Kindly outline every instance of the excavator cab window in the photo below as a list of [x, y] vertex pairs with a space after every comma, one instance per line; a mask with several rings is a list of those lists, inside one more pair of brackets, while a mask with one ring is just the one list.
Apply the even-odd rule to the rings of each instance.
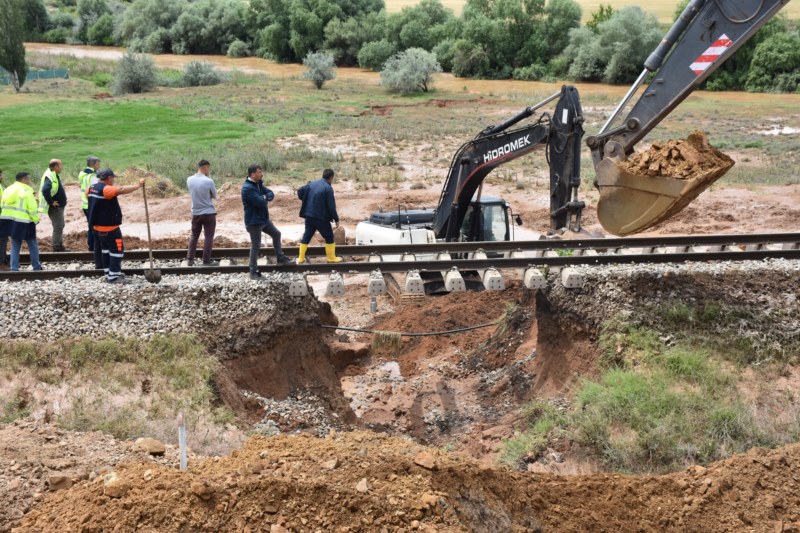
[[460, 241], [501, 241], [510, 240], [508, 217], [508, 206], [503, 202], [485, 204], [481, 202], [471, 204], [468, 208], [461, 227], [460, 236]]

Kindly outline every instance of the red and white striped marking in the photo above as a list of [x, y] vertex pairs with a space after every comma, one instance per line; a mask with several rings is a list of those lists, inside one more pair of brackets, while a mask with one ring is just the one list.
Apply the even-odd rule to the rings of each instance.
[[697, 75], [701, 74], [711, 66], [728, 48], [732, 46], [733, 41], [723, 34], [690, 65], [690, 69]]

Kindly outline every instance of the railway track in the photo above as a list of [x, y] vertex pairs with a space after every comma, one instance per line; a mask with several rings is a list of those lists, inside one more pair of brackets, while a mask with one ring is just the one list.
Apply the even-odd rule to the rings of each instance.
[[[530, 267], [565, 267], [577, 265], [597, 265], [647, 263], [682, 263], [687, 262], [760, 260], [773, 258], [800, 259], [800, 233], [781, 233], [777, 234], [717, 235], [591, 239], [448, 243], [337, 247], [337, 253], [349, 260], [336, 264], [316, 262], [300, 265], [260, 265], [261, 272], [329, 273], [334, 272], [368, 273], [378, 269], [383, 273], [406, 272], [413, 270], [439, 272], [456, 268], [460, 271], [489, 269], [522, 269]], [[102, 272], [89, 268], [47, 269], [43, 271], [0, 272], [0, 280], [11, 281], [99, 276]], [[211, 267], [159, 266], [164, 275], [241, 273], [249, 270], [245, 264]], [[46, 264], [93, 263], [92, 255], [86, 252], [41, 253], [42, 262]], [[147, 260], [147, 251], [135, 250], [124, 253], [127, 267], [122, 270], [129, 275], [144, 275], [145, 267], [133, 267], [130, 263]], [[213, 250], [216, 258], [240, 259], [248, 257], [249, 248], [223, 248]], [[185, 257], [185, 249], [154, 250], [154, 257], [158, 262], [179, 260]], [[325, 255], [323, 247], [311, 247], [307, 255], [312, 258]], [[382, 261], [383, 257], [397, 257], [405, 254], [404, 260]], [[479, 250], [495, 257], [474, 257]], [[296, 255], [296, 248], [286, 247], [286, 254]], [[423, 259], [410, 261], [410, 254]], [[21, 258], [23, 265], [27, 259], [24, 253]], [[262, 252], [272, 253], [266, 247]]]

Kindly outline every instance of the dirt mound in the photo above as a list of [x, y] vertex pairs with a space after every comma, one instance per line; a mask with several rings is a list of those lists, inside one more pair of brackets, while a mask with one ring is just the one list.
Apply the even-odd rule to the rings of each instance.
[[728, 531], [741, 530], [800, 531], [800, 444], [773, 451], [759, 449], [711, 465], [664, 476], [632, 477], [618, 475], [564, 476], [522, 473], [483, 467], [468, 459], [415, 445], [407, 440], [368, 432], [356, 432], [316, 438], [305, 435], [270, 438], [254, 437], [228, 457], [191, 463], [188, 473], [153, 463], [120, 466], [112, 473], [51, 494], [24, 518], [19, 531], [99, 531], [108, 529], [154, 531], [461, 531]]
[[648, 151], [633, 154], [629, 159], [622, 163], [623, 168], [634, 174], [653, 176], [665, 176], [681, 179], [689, 179], [713, 171], [730, 168], [734, 163], [730, 157], [711, 146], [705, 133], [696, 130], [685, 140], [670, 140], [665, 143], [653, 143]]
[[[153, 249], [183, 249], [187, 248], [188, 242], [188, 231], [186, 237], [170, 237], [153, 239]], [[63, 244], [67, 251], [87, 251], [86, 233], [70, 233], [63, 236]], [[135, 236], [125, 235], [123, 226], [123, 235], [124, 245], [127, 250], [147, 249], [148, 245], [147, 240]], [[223, 236], [214, 236], [214, 248], [242, 247], [242, 244]], [[50, 237], [42, 237], [38, 239], [40, 251], [47, 252], [51, 251], [52, 241]], [[201, 235], [198, 245], [198, 250], [202, 250], [204, 240]]]

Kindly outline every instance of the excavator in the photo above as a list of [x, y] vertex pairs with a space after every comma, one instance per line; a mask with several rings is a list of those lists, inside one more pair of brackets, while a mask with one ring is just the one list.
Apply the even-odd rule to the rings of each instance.
[[[634, 146], [643, 138], [781, 9], [790, 0], [691, 0], [657, 47], [649, 56], [640, 75], [598, 133], [587, 138], [596, 172], [596, 185], [600, 193], [597, 209], [598, 219], [605, 230], [619, 236], [631, 235], [645, 230], [675, 215], [730, 169], [734, 163], [727, 156], [709, 164], [698, 164], [694, 175], [677, 177], [662, 175], [653, 176], [632, 171], [627, 163], [634, 151]], [[618, 127], [610, 127], [649, 76], [652, 80]]]
[[[645, 63], [643, 70], [598, 133], [587, 138], [596, 173], [595, 185], [599, 190], [598, 219], [607, 232], [622, 236], [641, 232], [675, 215], [730, 169], [734, 162], [722, 154], [721, 161], [695, 165], [699, 171], [692, 175], [678, 177], [637, 173], [627, 163], [639, 142], [790, 0], [691, 0]], [[550, 168], [550, 234], [555, 235], [565, 229], [578, 233], [581, 229], [581, 214], [585, 205], [578, 197], [580, 182], [580, 146], [582, 142], [584, 117], [576, 87], [564, 86], [561, 91], [496, 126], [490, 126], [459, 148], [452, 160], [436, 209], [379, 211], [356, 227], [357, 244], [430, 243], [440, 241], [469, 241], [512, 240], [512, 214], [508, 203], [500, 199], [481, 197], [483, 180], [494, 168], [538, 149], [544, 148]], [[543, 114], [534, 124], [512, 128], [542, 107], [557, 99], [554, 115]], [[650, 82], [619, 126], [611, 127], [648, 78]]]
[[[361, 245], [378, 244], [418, 244], [442, 241], [483, 241], [512, 240], [512, 218], [521, 223], [520, 217], [514, 217], [509, 204], [501, 199], [482, 196], [482, 186], [485, 178], [495, 168], [537, 150], [544, 150], [550, 167], [551, 215], [551, 231], [566, 227], [580, 231], [581, 214], [586, 204], [578, 199], [580, 183], [580, 152], [582, 144], [584, 119], [577, 88], [565, 84], [560, 91], [525, 109], [500, 124], [487, 127], [459, 148], [453, 157], [436, 209], [401, 209], [372, 213], [369, 220], [359, 223], [356, 229], [356, 242]], [[554, 100], [558, 100], [553, 115], [544, 113], [536, 120], [521, 126], [517, 125]]]

